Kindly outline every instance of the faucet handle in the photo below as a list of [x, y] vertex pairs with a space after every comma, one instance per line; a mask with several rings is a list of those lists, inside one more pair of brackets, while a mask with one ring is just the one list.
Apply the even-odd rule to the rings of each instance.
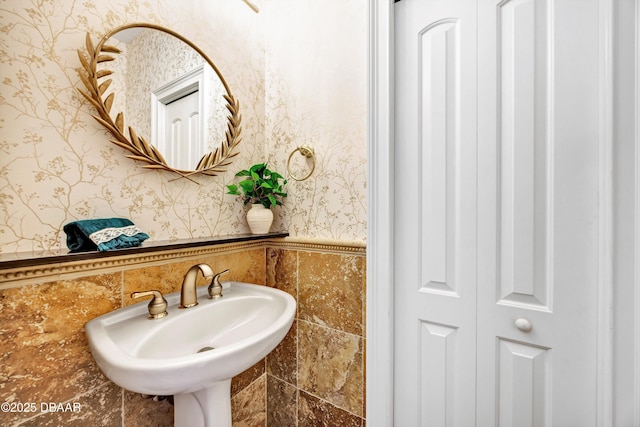
[[153, 296], [153, 298], [148, 305], [149, 319], [158, 319], [164, 317], [168, 314], [166, 310], [168, 305], [166, 300], [163, 296], [161, 292], [157, 290], [148, 290], [150, 291], [134, 292], [131, 294], [131, 298], [138, 298], [148, 296]]
[[222, 286], [219, 280], [220, 276], [229, 272], [229, 269], [228, 269], [216, 274], [215, 274], [213, 278], [211, 283], [208, 288], [209, 298], [213, 299], [222, 297]]

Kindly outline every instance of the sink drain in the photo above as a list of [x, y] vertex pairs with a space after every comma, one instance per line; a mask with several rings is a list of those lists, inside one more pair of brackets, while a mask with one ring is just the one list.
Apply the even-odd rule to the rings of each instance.
[[214, 348], [212, 347], [207, 346], [205, 347], [204, 347], [197, 351], [197, 353], [200, 353], [212, 350], [214, 350]]

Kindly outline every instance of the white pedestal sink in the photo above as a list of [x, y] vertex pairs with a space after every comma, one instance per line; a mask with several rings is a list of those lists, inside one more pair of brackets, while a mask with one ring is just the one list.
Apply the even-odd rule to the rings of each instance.
[[231, 378], [252, 366], [269, 353], [284, 338], [294, 319], [296, 308], [295, 298], [285, 292], [269, 287], [237, 282], [228, 282], [224, 285], [223, 298], [212, 300], [208, 298], [206, 286], [198, 289], [198, 306], [179, 310], [179, 292], [165, 296], [168, 303], [168, 316], [154, 320], [147, 319], [147, 305], [143, 302], [107, 314], [87, 322], [86, 329], [93, 357], [106, 376], [118, 385], [130, 391], [152, 395], [174, 395], [176, 427], [186, 426], [231, 427], [230, 390]]

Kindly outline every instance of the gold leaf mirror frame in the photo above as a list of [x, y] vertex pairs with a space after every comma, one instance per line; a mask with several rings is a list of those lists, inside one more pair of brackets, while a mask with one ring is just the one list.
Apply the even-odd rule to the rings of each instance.
[[[238, 155], [237, 147], [241, 141], [241, 118], [239, 102], [232, 94], [226, 81], [216, 66], [202, 50], [187, 39], [172, 30], [154, 24], [144, 23], [132, 23], [115, 28], [109, 32], [94, 46], [89, 32], [86, 36], [86, 53], [78, 49], [78, 54], [84, 73], [78, 73], [86, 90], [77, 89], [96, 109], [98, 114], [91, 116], [107, 129], [115, 139], [109, 141], [131, 152], [126, 157], [146, 163], [142, 168], [168, 170], [194, 182], [191, 176], [197, 174], [213, 176], [225, 172], [233, 157]], [[115, 55], [121, 53], [119, 48], [107, 44], [108, 40], [117, 33], [127, 29], [140, 27], [162, 31], [177, 38], [191, 47], [212, 67], [222, 83], [226, 92], [224, 96], [229, 114], [227, 118], [227, 128], [221, 145], [203, 156], [198, 163], [195, 170], [182, 170], [171, 167], [157, 148], [140, 135], [130, 126], [125, 130], [124, 112], [119, 112], [114, 120], [111, 115], [111, 110], [115, 96], [114, 92], [106, 93], [113, 80], [107, 77], [112, 75], [113, 71], [98, 68], [99, 64], [115, 60]]]

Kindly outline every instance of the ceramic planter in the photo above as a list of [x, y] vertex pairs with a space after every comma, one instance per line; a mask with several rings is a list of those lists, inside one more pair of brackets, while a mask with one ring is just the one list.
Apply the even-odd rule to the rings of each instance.
[[252, 234], [267, 234], [271, 227], [273, 220], [273, 214], [271, 210], [265, 207], [261, 204], [252, 204], [249, 210], [246, 215], [248, 224]]

